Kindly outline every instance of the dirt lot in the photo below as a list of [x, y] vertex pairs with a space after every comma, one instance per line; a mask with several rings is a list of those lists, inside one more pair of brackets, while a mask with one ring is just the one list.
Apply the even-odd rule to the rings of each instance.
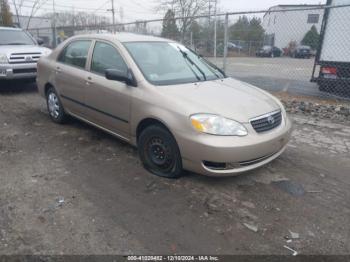
[[[0, 92], [0, 254], [163, 254], [167, 253], [188, 254], [292, 254], [282, 246], [288, 246], [303, 254], [350, 254], [350, 160], [350, 126], [296, 115], [291, 116], [295, 122], [294, 136], [286, 152], [278, 159], [264, 168], [237, 177], [227, 178], [211, 178], [190, 174], [178, 180], [169, 180], [155, 177], [146, 172], [141, 166], [135, 149], [100, 131], [75, 120], [66, 125], [60, 126], [50, 121], [42, 98], [38, 96], [34, 86], [10, 92], [5, 90]], [[296, 237], [291, 242], [287, 243], [287, 238]]]

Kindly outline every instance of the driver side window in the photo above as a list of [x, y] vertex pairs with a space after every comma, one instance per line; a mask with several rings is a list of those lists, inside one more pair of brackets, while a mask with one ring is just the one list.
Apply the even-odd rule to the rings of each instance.
[[87, 40], [79, 40], [69, 44], [62, 52], [59, 56], [58, 61], [65, 64], [84, 69], [86, 64], [88, 54], [91, 43], [91, 41]]
[[104, 75], [106, 70], [108, 69], [112, 69], [117, 70], [121, 72], [127, 72], [127, 66], [118, 51], [112, 45], [102, 42], [96, 42], [94, 49], [91, 66], [91, 72], [93, 72], [99, 74]]

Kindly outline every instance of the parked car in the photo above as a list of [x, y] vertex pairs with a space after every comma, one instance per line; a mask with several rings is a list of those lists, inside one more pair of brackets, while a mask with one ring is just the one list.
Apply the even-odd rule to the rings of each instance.
[[39, 46], [39, 43], [27, 32], [21, 29], [16, 28], [4, 27], [0, 27], [0, 79], [26, 79], [30, 78], [35, 79], [37, 70], [37, 61], [43, 56], [49, 55], [51, 52], [51, 50], [47, 48]]
[[264, 46], [257, 51], [256, 54], [257, 57], [280, 57], [282, 54], [282, 50], [274, 46], [270, 46], [266, 45], [267, 46]]
[[68, 115], [75, 117], [107, 132], [137, 147], [142, 161], [146, 169], [156, 175], [170, 178], [179, 177], [183, 169], [210, 176], [228, 176], [257, 168], [268, 163], [278, 157], [285, 149], [291, 134], [291, 123], [281, 102], [270, 94], [256, 87], [228, 77], [217, 67], [181, 44], [166, 39], [132, 34], [122, 33], [118, 34], [77, 36], [69, 39], [59, 46], [50, 56], [39, 59], [37, 83], [40, 94], [46, 98], [49, 115], [54, 122], [63, 123]]
[[297, 46], [295, 49], [290, 52], [291, 57], [296, 58], [311, 58], [312, 55], [311, 48], [310, 46], [302, 45], [301, 46]]
[[234, 43], [230, 42], [228, 42], [227, 46], [228, 50], [235, 51], [242, 51], [243, 49], [243, 47]]

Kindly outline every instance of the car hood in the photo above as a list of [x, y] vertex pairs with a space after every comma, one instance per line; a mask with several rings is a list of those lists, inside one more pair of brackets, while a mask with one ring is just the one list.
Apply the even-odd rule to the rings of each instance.
[[40, 52], [41, 53], [50, 52], [51, 50], [45, 47], [38, 46], [34, 45], [0, 45], [0, 53], [5, 54], [6, 54], [7, 57], [10, 57], [11, 54], [16, 53], [36, 53]]
[[205, 113], [215, 114], [244, 123], [247, 123], [252, 118], [281, 109], [280, 107], [274, 98], [270, 95], [256, 87], [250, 85], [246, 83], [230, 78], [222, 80], [210, 81], [180, 85], [167, 86], [159, 87], [159, 88], [164, 95], [188, 114]]

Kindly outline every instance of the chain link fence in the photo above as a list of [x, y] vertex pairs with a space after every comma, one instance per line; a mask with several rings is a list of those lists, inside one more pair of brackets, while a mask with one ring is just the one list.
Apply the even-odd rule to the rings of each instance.
[[252, 12], [241, 12], [208, 16], [204, 15], [195, 17], [151, 20], [112, 25], [108, 24], [100, 24], [85, 26], [70, 26], [51, 28], [33, 28], [29, 30], [33, 36], [41, 38], [47, 46], [53, 47], [70, 37], [75, 35], [95, 33], [126, 32], [165, 37], [182, 43], [206, 58], [224, 70], [226, 74], [269, 91], [276, 92], [285, 92], [296, 95], [333, 98], [344, 100], [350, 100], [350, 0], [333, 0], [324, 5], [307, 6], [301, 5], [282, 5], [273, 7], [266, 11]]

